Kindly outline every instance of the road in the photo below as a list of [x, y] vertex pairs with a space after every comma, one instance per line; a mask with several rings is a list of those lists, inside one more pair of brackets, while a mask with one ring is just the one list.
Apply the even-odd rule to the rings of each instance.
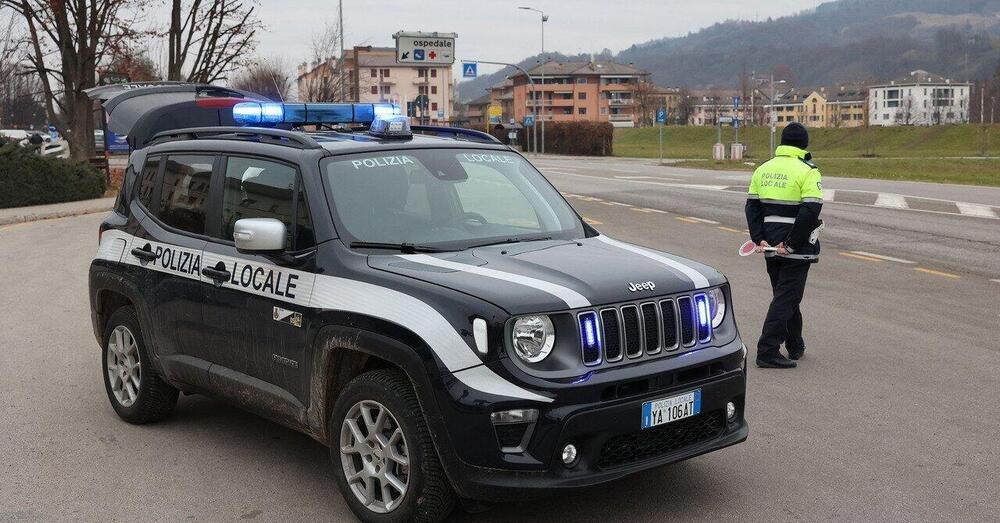
[[[1000, 341], [1000, 266], [995, 255], [1000, 241], [1000, 220], [835, 201], [823, 209], [828, 223], [822, 262], [813, 267], [804, 307], [808, 353], [794, 371], [750, 369], [747, 414], [751, 424], [750, 440], [741, 445], [603, 486], [495, 508], [481, 515], [456, 514], [456, 521], [633, 521], [694, 520], [819, 521], [993, 521], [1000, 510], [996, 473], [1000, 468]], [[0, 227], [0, 280], [3, 284], [0, 350], [0, 521], [102, 520], [352, 520], [335, 486], [325, 447], [306, 437], [203, 396], [183, 396], [172, 419], [139, 428], [117, 420], [103, 390], [98, 350], [89, 323], [85, 274], [95, 248], [99, 214]], [[770, 292], [760, 259], [740, 259], [734, 252], [744, 238], [740, 192], [708, 187], [745, 185], [745, 175], [665, 168], [638, 161], [539, 158], [537, 163], [584, 216], [605, 234], [711, 263], [727, 274], [733, 286], [737, 317], [747, 346], [754, 347]], [[1000, 193], [985, 189], [831, 179], [825, 185], [836, 191], [868, 191], [987, 205], [1000, 205]]]

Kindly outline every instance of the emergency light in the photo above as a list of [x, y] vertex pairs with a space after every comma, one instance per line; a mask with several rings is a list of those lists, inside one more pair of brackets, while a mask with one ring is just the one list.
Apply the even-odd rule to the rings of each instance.
[[392, 103], [282, 103], [260, 102], [242, 102], [233, 105], [233, 117], [236, 124], [243, 125], [266, 125], [284, 124], [307, 125], [332, 124], [370, 124], [380, 117], [390, 117], [401, 113], [400, 108]]

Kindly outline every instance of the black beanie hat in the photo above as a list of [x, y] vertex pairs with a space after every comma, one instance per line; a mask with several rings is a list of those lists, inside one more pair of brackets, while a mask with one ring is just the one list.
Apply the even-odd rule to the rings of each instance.
[[792, 122], [786, 126], [782, 132], [781, 141], [781, 145], [787, 145], [796, 147], [802, 149], [807, 149], [809, 144], [809, 137], [807, 129], [804, 126], [797, 122]]

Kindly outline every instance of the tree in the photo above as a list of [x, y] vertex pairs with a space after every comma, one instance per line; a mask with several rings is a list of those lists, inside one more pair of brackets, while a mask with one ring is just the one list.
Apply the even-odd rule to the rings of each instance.
[[256, 34], [263, 26], [253, 13], [257, 4], [256, 0], [191, 0], [185, 7], [180, 0], [171, 0], [171, 11], [170, 24], [167, 32], [168, 48], [167, 79], [203, 83], [209, 83], [226, 79], [228, 75], [239, 68], [251, 64], [250, 55], [256, 43]]
[[45, 111], [40, 101], [41, 88], [37, 75], [26, 67], [23, 60], [24, 42], [16, 17], [12, 16], [0, 23], [0, 127], [17, 128], [39, 127], [45, 123]]
[[654, 124], [656, 112], [662, 101], [665, 106], [665, 100], [661, 97], [656, 96], [656, 87], [650, 82], [641, 79], [634, 84], [632, 95], [634, 110], [638, 118], [638, 126], [650, 126]]
[[682, 88], [679, 92], [676, 118], [679, 124], [684, 125], [689, 124], [694, 110], [695, 100], [687, 89]]
[[84, 91], [96, 85], [97, 67], [128, 42], [142, 33], [134, 29], [134, 19], [127, 19], [125, 13], [138, 12], [142, 0], [0, 0], [0, 7], [10, 7], [24, 20], [27, 31], [25, 38], [27, 69], [37, 75], [41, 86], [48, 120], [68, 140], [73, 158], [84, 159], [94, 154], [94, 112], [92, 102]]
[[279, 59], [270, 59], [261, 61], [250, 65], [237, 73], [230, 83], [231, 87], [257, 93], [275, 101], [284, 101], [288, 99], [292, 80], [283, 62]]
[[351, 88], [350, 71], [345, 70], [344, 57], [340, 56], [339, 49], [341, 38], [339, 23], [326, 22], [322, 31], [313, 36], [310, 61], [299, 65], [299, 75], [297, 81], [298, 96], [300, 100], [317, 102], [340, 101], [349, 101]]
[[103, 69], [103, 73], [111, 73], [125, 76], [132, 82], [154, 81], [160, 78], [156, 65], [143, 49], [138, 51], [130, 49], [115, 53], [112, 59], [110, 65]]

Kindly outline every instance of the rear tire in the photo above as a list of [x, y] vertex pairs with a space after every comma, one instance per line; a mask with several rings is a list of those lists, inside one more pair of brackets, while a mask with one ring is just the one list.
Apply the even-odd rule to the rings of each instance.
[[121, 419], [134, 424], [146, 424], [164, 419], [172, 413], [178, 398], [178, 390], [163, 381], [151, 364], [148, 350], [144, 343], [136, 313], [132, 307], [125, 306], [116, 310], [109, 319], [104, 332], [105, 346], [102, 352], [102, 367], [106, 391], [113, 408]]
[[442, 521], [452, 512], [457, 498], [443, 470], [418, 400], [409, 380], [400, 370], [382, 369], [362, 374], [346, 385], [335, 403], [328, 426], [330, 450], [338, 485], [347, 504], [361, 521], [375, 523], [411, 521], [432, 522]]

